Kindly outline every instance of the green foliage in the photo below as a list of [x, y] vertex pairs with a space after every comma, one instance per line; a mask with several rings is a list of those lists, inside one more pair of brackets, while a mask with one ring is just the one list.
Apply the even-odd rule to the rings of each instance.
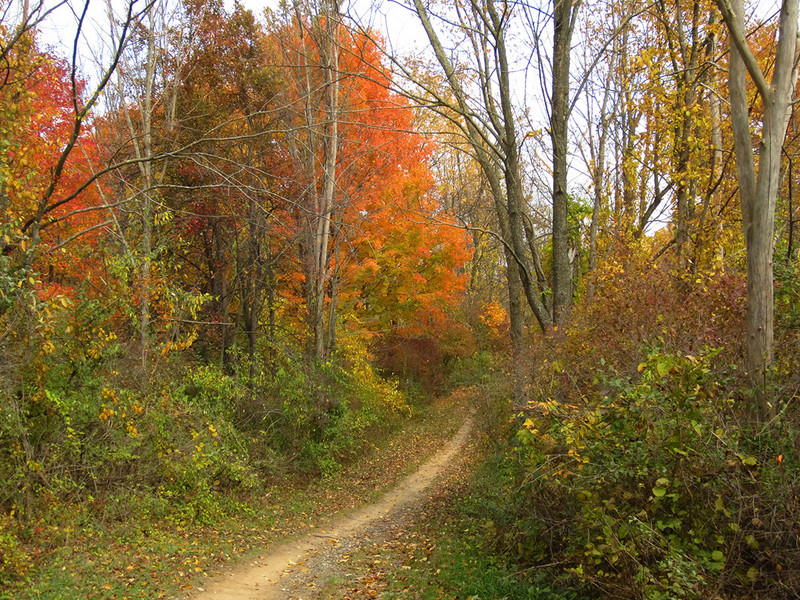
[[[163, 519], [178, 525], [210, 523], [224, 513], [241, 507], [239, 500], [292, 471], [331, 475], [374, 435], [410, 412], [406, 401], [397, 384], [378, 376], [363, 343], [344, 343], [334, 360], [308, 367], [303, 356], [287, 354], [279, 358], [274, 376], [260, 367], [253, 381], [245, 363], [229, 373], [216, 366], [172, 359], [180, 354], [164, 344], [151, 385], [144, 390], [136, 378], [137, 363], [129, 355], [129, 347], [116, 337], [114, 323], [131, 321], [133, 313], [116, 311], [113, 305], [83, 293], [72, 299], [53, 293], [41, 300], [33, 290], [25, 297], [26, 305], [0, 316], [28, 324], [27, 334], [10, 336], [1, 341], [8, 356], [18, 356], [19, 364], [9, 363], [3, 377], [8, 386], [0, 392], [0, 433], [4, 442], [0, 448], [0, 477], [4, 481], [3, 510], [14, 511], [23, 524], [58, 519], [67, 505], [89, 507], [88, 520]], [[22, 574], [22, 562], [9, 527], [3, 527], [3, 550], [9, 573]], [[184, 334], [177, 333], [169, 339], [180, 340]]]
[[[259, 485], [249, 464], [246, 440], [230, 421], [238, 388], [233, 380], [212, 368], [182, 369], [182, 375], [144, 393], [134, 378], [124, 348], [109, 324], [115, 315], [111, 307], [87, 294], [74, 301], [58, 295], [40, 298], [33, 294], [28, 304], [27, 337], [18, 332], [2, 341], [6, 356], [18, 358], [3, 375], [7, 387], [0, 392], [0, 477], [4, 481], [3, 510], [14, 511], [23, 524], [62, 517], [65, 506], [99, 502], [104, 508], [97, 516], [101, 519], [148, 515], [147, 511], [156, 507], [159, 516], [185, 522], [209, 520], [214, 511], [231, 502], [221, 492], [248, 492]], [[105, 507], [119, 503], [120, 490], [127, 490], [127, 508], [106, 513]]]
[[797, 583], [790, 574], [799, 566], [792, 535], [787, 535], [799, 506], [800, 470], [793, 453], [794, 433], [770, 428], [755, 435], [738, 421], [724, 379], [712, 368], [717, 349], [694, 355], [670, 354], [655, 349], [639, 367], [642, 376], [631, 381], [614, 376], [605, 378], [606, 394], [571, 404], [547, 400], [531, 402], [520, 416], [515, 451], [517, 471], [508, 489], [520, 489], [521, 497], [513, 500], [515, 521], [499, 526], [497, 535], [526, 564], [558, 562], [583, 583], [614, 597], [673, 598], [700, 598], [717, 588], [738, 594], [778, 597]]
[[456, 589], [461, 589], [466, 597], [504, 598], [570, 600], [578, 597], [576, 591], [547, 572], [526, 571], [524, 575], [509, 558], [521, 550], [517, 542], [504, 534], [515, 527], [526, 527], [526, 523], [516, 523], [517, 510], [512, 509], [519, 501], [526, 501], [521, 495], [511, 499], [509, 493], [514, 483], [513, 464], [500, 453], [491, 453], [470, 482], [468, 491], [457, 505], [459, 512], [457, 524], [458, 532], [453, 542], [445, 543], [442, 552], [449, 563], [457, 568], [447, 570], [446, 580]]
[[432, 553], [426, 552], [425, 546], [420, 545], [405, 559], [416, 566], [397, 581], [391, 581], [390, 590], [380, 597], [388, 599], [407, 598], [407, 589], [413, 589], [416, 593], [415, 599], [434, 600], [445, 597], [473, 599], [536, 600], [574, 600], [579, 597], [574, 590], [564, 589], [550, 581], [533, 577], [523, 578], [509, 568], [501, 557], [486, 556], [469, 536], [460, 537], [444, 537]]
[[398, 478], [453, 435], [455, 427], [452, 417], [453, 403], [432, 403], [402, 431], [395, 431], [377, 441], [355, 464], [349, 465], [335, 478], [315, 481], [311, 487], [304, 478], [283, 478], [268, 489], [242, 495], [219, 489], [213, 494], [215, 519], [209, 525], [177, 510], [185, 499], [160, 497], [143, 488], [132, 490], [127, 485], [87, 495], [80, 504], [66, 504], [53, 497], [53, 513], [32, 522], [11, 522], [10, 530], [35, 564], [20, 580], [0, 583], [0, 599], [27, 600], [31, 599], [168, 597], [179, 596], [191, 586], [203, 587], [208, 577], [233, 558], [246, 559], [293, 533], [335, 515], [344, 507], [370, 501], [378, 493], [395, 485]]
[[474, 386], [487, 384], [499, 371], [498, 356], [488, 351], [484, 350], [467, 357], [460, 357], [456, 359], [451, 369], [449, 378], [448, 385], [453, 388]]
[[271, 388], [271, 393], [280, 403], [279, 409], [269, 420], [269, 427], [274, 433], [281, 452], [295, 456], [296, 464], [301, 470], [329, 475], [336, 474], [342, 463], [354, 457], [370, 436], [391, 425], [410, 411], [405, 395], [401, 392], [397, 383], [379, 376], [370, 363], [370, 357], [362, 343], [351, 342], [342, 344], [334, 359], [308, 367], [297, 361], [286, 360], [277, 370]]
[[186, 374], [182, 388], [182, 392], [190, 403], [207, 414], [229, 418], [233, 418], [233, 410], [237, 403], [241, 401], [246, 392], [233, 376], [223, 373], [218, 367], [210, 365], [200, 365], [193, 368]]
[[[497, 531], [513, 526], [516, 512], [510, 508], [522, 497], [509, 494], [514, 478], [513, 464], [501, 452], [478, 452], [467, 477], [462, 478], [457, 475], [422, 506], [413, 530], [378, 548], [378, 553], [365, 560], [367, 566], [353, 565], [359, 571], [380, 565], [395, 565], [394, 571], [385, 578], [388, 586], [380, 598], [404, 598], [437, 599], [441, 598], [529, 600], [574, 600], [579, 597], [578, 590], [565, 584], [564, 577], [555, 578], [548, 572], [521, 569], [508, 558], [514, 554], [497, 542]], [[487, 458], [477, 458], [478, 453]]]
[[[786, 398], [790, 403], [793, 399], [785, 394], [786, 389], [795, 390], [800, 382], [798, 375], [800, 371], [800, 259], [796, 256], [790, 260], [777, 256], [774, 265], [776, 287], [775, 288], [775, 337], [776, 341], [775, 360], [772, 369], [772, 374], [774, 387], [773, 394], [776, 399]], [[778, 403], [778, 410], [784, 408]]]

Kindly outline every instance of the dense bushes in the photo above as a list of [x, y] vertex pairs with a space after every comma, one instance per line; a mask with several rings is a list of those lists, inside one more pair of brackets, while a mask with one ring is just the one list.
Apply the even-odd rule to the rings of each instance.
[[790, 408], [778, 420], [759, 429], [741, 418], [744, 412], [732, 397], [733, 387], [716, 349], [689, 355], [653, 349], [639, 366], [640, 376], [625, 377], [601, 368], [596, 388], [608, 391], [570, 403], [544, 398], [530, 402], [519, 415], [517, 433], [500, 466], [507, 480], [489, 523], [491, 543], [527, 567], [554, 565], [601, 597], [649, 599], [723, 597], [793, 598], [800, 590], [800, 522], [800, 464], [798, 460], [797, 411]]
[[[522, 573], [543, 573], [582, 587], [585, 595], [607, 598], [794, 598], [800, 596], [800, 412], [797, 402], [800, 351], [797, 312], [798, 285], [796, 261], [779, 261], [776, 267], [776, 357], [768, 388], [778, 416], [768, 423], [754, 421], [753, 395], [739, 366], [744, 362], [745, 281], [740, 273], [732, 270], [680, 270], [667, 257], [655, 262], [649, 249], [634, 244], [609, 255], [593, 274], [593, 295], [576, 304], [566, 325], [545, 336], [537, 336], [529, 349], [525, 387], [528, 400], [517, 404], [510, 422], [490, 466], [497, 483], [476, 493], [474, 519], [481, 521], [484, 543], [516, 564]], [[470, 380], [484, 387], [485, 409], [491, 409], [493, 423], [511, 405], [509, 384], [486, 367], [487, 377]]]
[[[185, 352], [163, 355], [147, 387], [137, 382], [130, 350], [121, 348], [98, 307], [64, 307], [64, 312], [88, 311], [76, 320], [44, 315], [35, 335], [12, 350], [18, 355], [28, 353], [24, 366], [15, 371], [16, 384], [0, 391], [0, 494], [0, 582], [23, 575], [32, 563], [31, 548], [46, 551], [63, 543], [66, 533], [92, 523], [168, 521], [173, 524], [211, 523], [225, 511], [240, 510], [248, 498], [289, 476], [331, 475], [374, 435], [397, 423], [410, 409], [398, 386], [375, 373], [364, 342], [344, 342], [336, 356], [324, 364], [307, 364], [302, 354], [274, 353], [274, 373], [264, 372], [254, 381], [247, 375], [196, 362]], [[3, 347], [12, 351], [8, 338]]]
[[576, 399], [603, 382], [595, 376], [601, 361], [626, 377], [635, 374], [644, 347], [655, 344], [667, 351], [696, 354], [706, 347], [721, 348], [721, 359], [730, 364], [740, 364], [743, 357], [743, 337], [746, 300], [746, 284], [740, 273], [722, 270], [693, 273], [680, 272], [667, 261], [654, 263], [646, 249], [632, 247], [619, 252], [600, 264], [594, 276], [595, 294], [574, 308], [568, 325], [548, 339], [536, 340], [532, 354], [534, 396], [550, 396], [565, 400]]
[[401, 392], [396, 381], [384, 379], [372, 367], [366, 347], [360, 343], [344, 341], [334, 360], [309, 368], [298, 361], [283, 360], [270, 386], [271, 393], [278, 403], [263, 417], [261, 427], [271, 431], [273, 442], [280, 453], [291, 460], [295, 469], [327, 475], [333, 474], [342, 462], [352, 457], [373, 431], [410, 412], [405, 394]]

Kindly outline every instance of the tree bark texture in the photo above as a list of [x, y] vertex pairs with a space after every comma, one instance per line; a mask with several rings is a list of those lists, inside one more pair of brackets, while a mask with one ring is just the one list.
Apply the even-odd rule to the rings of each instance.
[[[746, 41], [743, 0], [716, 0], [728, 28], [731, 41], [730, 55], [729, 84], [734, 142], [742, 217], [747, 253], [746, 370], [756, 396], [759, 419], [767, 420], [775, 413], [775, 407], [768, 396], [769, 370], [773, 362], [774, 342], [773, 255], [776, 199], [779, 192], [782, 147], [790, 113], [791, 102], [797, 77], [798, 0], [784, 0], [781, 8], [778, 45], [771, 83], [767, 82]], [[746, 86], [747, 73], [752, 78], [763, 101], [764, 109], [758, 155], [758, 171], [755, 165]]]
[[569, 84], [571, 41], [574, 24], [574, 14], [577, 10], [577, 4], [573, 4], [573, 0], [556, 0], [554, 7], [554, 39], [550, 133], [553, 154], [552, 221], [552, 259], [553, 322], [557, 325], [564, 322], [572, 302], [572, 272], [569, 256], [568, 203], [567, 180], [567, 142], [569, 111]]

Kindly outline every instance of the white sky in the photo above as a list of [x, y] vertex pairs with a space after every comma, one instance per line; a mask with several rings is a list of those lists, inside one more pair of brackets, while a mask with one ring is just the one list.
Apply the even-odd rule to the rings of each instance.
[[[403, 53], [418, 51], [427, 45], [427, 38], [416, 17], [397, 0], [343, 0], [340, 10], [361, 25], [380, 31], [386, 38], [392, 48]], [[257, 18], [261, 18], [266, 8], [276, 10], [279, 4], [279, 0], [240, 0], [240, 4], [254, 13]], [[229, 10], [233, 5], [233, 0], [225, 0], [225, 5]]]

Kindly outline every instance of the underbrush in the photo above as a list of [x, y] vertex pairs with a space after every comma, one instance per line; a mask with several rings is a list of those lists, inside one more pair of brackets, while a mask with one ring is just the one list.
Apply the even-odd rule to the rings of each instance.
[[[439, 533], [437, 546], [431, 554], [431, 563], [425, 571], [434, 570], [438, 588], [457, 598], [501, 598], [525, 600], [576, 600], [581, 597], [578, 590], [564, 577], [553, 576], [550, 572], [522, 568], [513, 558], [514, 551], [503, 544], [497, 544], [496, 532], [505, 527], [513, 526], [514, 515], [507, 509], [506, 502], [512, 480], [500, 454], [490, 452], [489, 457], [454, 495], [448, 499], [452, 502], [447, 526]], [[419, 580], [431, 574], [423, 572]]]
[[496, 470], [505, 483], [483, 494], [481, 513], [485, 514], [485, 542], [525, 571], [546, 571], [557, 577], [565, 576], [584, 589], [586, 596], [655, 599], [680, 598], [795, 598], [800, 592], [800, 460], [800, 412], [790, 400], [777, 420], [762, 426], [754, 425], [735, 395], [739, 385], [735, 370], [725, 365], [718, 349], [689, 354], [653, 348], [632, 375], [622, 375], [609, 366], [599, 366], [591, 394], [566, 402], [544, 396], [528, 402], [515, 420], [516, 432]]
[[132, 384], [126, 353], [116, 347], [113, 337], [99, 329], [94, 336], [101, 340], [89, 355], [71, 347], [53, 348], [38, 357], [37, 372], [23, 377], [30, 383], [15, 393], [0, 392], [0, 481], [0, 587], [22, 581], [39, 562], [88, 531], [125, 529], [129, 523], [151, 523], [170, 528], [209, 526], [225, 517], [250, 510], [251, 499], [262, 495], [279, 483], [334, 475], [362, 449], [403, 422], [412, 412], [396, 383], [378, 376], [363, 345], [346, 346], [326, 364], [307, 365], [301, 355], [283, 355], [276, 362], [274, 374], [262, 374], [256, 381], [214, 366], [167, 361], [146, 391]]
[[[204, 586], [207, 577], [219, 572], [232, 558], [253, 556], [269, 545], [324, 523], [331, 515], [359, 506], [390, 486], [450, 439], [460, 424], [465, 402], [463, 394], [453, 394], [419, 408], [403, 425], [402, 431], [383, 429], [384, 434], [368, 444], [357, 460], [344, 465], [331, 477], [287, 477], [247, 494], [217, 496], [222, 505], [213, 523], [157, 518], [152, 494], [134, 495], [125, 489], [105, 500], [106, 519], [99, 519], [95, 510], [99, 500], [72, 505], [61, 504], [48, 520], [22, 530], [16, 519], [8, 519], [16, 544], [29, 553], [26, 574], [0, 585], [0, 599], [149, 598], [175, 597], [176, 593]], [[169, 516], [172, 501], [156, 500]], [[0, 548], [7, 548], [4, 530], [0, 529]], [[50, 540], [48, 551], [34, 544]]]
[[503, 558], [485, 554], [480, 547], [475, 545], [476, 540], [453, 531], [435, 532], [442, 536], [435, 545], [427, 544], [422, 536], [412, 534], [411, 543], [397, 550], [392, 559], [415, 565], [406, 572], [393, 571], [387, 584], [387, 590], [379, 597], [387, 600], [398, 599], [437, 600], [444, 598], [524, 600], [578, 600], [578, 592], [543, 578], [525, 575], [508, 568]]
[[696, 355], [706, 348], [719, 348], [721, 364], [741, 364], [744, 356], [744, 323], [746, 308], [746, 283], [740, 274], [723, 270], [692, 273], [680, 271], [667, 260], [656, 263], [640, 247], [607, 257], [597, 269], [594, 296], [574, 306], [568, 323], [554, 334], [537, 338], [532, 345], [530, 360], [532, 376], [530, 397], [548, 397], [565, 402], [576, 401], [590, 394], [602, 394], [608, 392], [607, 379], [597, 377], [598, 370], [608, 372], [611, 377], [635, 377], [642, 355], [642, 349], [656, 345], [666, 352]]

